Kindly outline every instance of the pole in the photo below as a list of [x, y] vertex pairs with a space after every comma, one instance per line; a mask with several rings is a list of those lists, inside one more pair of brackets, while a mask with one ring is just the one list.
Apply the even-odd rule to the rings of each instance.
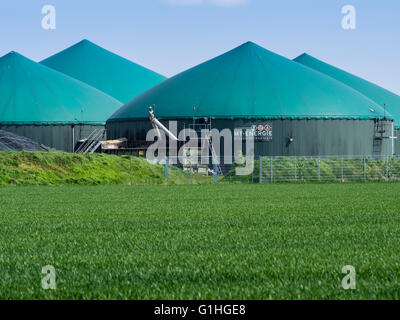
[[394, 155], [395, 153], [395, 137], [394, 126], [394, 122], [392, 122], [392, 153], [390, 154]]
[[259, 156], [259, 183], [262, 184], [262, 156]]
[[320, 170], [320, 157], [318, 157], [318, 180], [321, 181]]
[[218, 183], [218, 166], [217, 164], [213, 164], [214, 174], [214, 182], [217, 183]]
[[388, 182], [389, 180], [389, 161], [390, 159], [388, 154], [386, 157], [386, 176]]
[[270, 182], [273, 183], [273, 158], [271, 155], [270, 162]]
[[364, 182], [368, 181], [367, 180], [366, 173], [366, 158], [364, 155], [363, 160], [363, 164], [364, 178]]
[[74, 125], [72, 125], [72, 153], [75, 153], [75, 132]]
[[165, 158], [165, 162], [164, 169], [165, 179], [166, 179], [170, 178], [168, 176], [168, 170], [169, 158], [167, 155]]
[[342, 154], [341, 163], [341, 178], [343, 182], [344, 180], [344, 157]]
[[294, 176], [296, 183], [297, 181], [297, 157], [294, 157]]
[[190, 184], [193, 184], [193, 173], [191, 160], [190, 162]]

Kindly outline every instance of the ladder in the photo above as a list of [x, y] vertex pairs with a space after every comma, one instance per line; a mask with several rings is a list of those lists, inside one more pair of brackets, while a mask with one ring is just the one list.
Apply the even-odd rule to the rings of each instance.
[[[188, 125], [184, 124], [184, 130], [190, 129], [195, 131], [196, 132], [198, 137], [200, 136], [199, 141], [203, 140], [203, 139], [207, 141], [212, 157], [212, 164], [217, 166], [216, 167], [218, 175], [223, 176], [223, 174], [217, 154], [214, 147], [212, 143], [212, 139], [210, 134], [212, 126], [211, 121], [210, 119], [210, 122], [202, 124], [198, 124], [194, 123]], [[201, 135], [202, 130], [205, 130], [205, 134], [204, 139]]]

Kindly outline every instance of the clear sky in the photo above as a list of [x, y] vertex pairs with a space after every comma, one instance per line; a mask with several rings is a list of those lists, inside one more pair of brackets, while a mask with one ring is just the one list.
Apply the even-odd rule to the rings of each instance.
[[[167, 76], [171, 76], [233, 48], [247, 41], [251, 41], [291, 59], [304, 52], [358, 75], [400, 94], [400, 0], [205, 0], [22, 0], [0, 0], [0, 56], [14, 50], [36, 61], [43, 59], [85, 38], [113, 52]], [[356, 30], [344, 30], [341, 25], [342, 15], [341, 10], [344, 5], [355, 5], [357, 21]], [[42, 7], [48, 3], [56, 8], [56, 30], [44, 30], [41, 25]]]

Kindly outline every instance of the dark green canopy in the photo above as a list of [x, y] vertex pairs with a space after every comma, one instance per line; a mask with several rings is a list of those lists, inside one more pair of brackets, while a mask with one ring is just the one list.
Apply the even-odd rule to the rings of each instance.
[[122, 105], [119, 101], [86, 84], [31, 60], [15, 52], [11, 52], [0, 58], [0, 124], [71, 124], [75, 123], [86, 124], [104, 124], [107, 118]]
[[302, 119], [315, 118], [371, 119], [384, 118], [384, 110], [375, 102], [342, 83], [302, 65], [267, 50], [251, 42], [247, 42], [231, 51], [177, 75], [163, 82], [135, 98], [126, 104], [108, 120], [112, 122], [134, 119], [145, 119], [148, 115], [148, 107], [154, 104], [157, 117], [161, 119], [198, 118], [232, 119], [236, 118], [259, 119]]
[[363, 79], [351, 74], [319, 60], [305, 53], [293, 60], [295, 61], [320, 72], [333, 78], [351, 87], [368, 97], [387, 110], [394, 118], [396, 126], [400, 127], [400, 96], [397, 95], [383, 88]]
[[136, 96], [166, 79], [165, 77], [106, 50], [87, 40], [84, 40], [42, 61], [42, 64], [61, 72], [86, 83], [108, 94], [123, 103], [127, 102]]

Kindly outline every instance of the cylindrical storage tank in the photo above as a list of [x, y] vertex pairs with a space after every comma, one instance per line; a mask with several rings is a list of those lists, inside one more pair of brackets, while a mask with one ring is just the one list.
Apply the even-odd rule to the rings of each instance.
[[392, 125], [392, 117], [373, 101], [355, 90], [340, 82], [295, 62], [273, 53], [249, 41], [235, 49], [169, 79], [140, 95], [126, 104], [107, 121], [107, 132], [110, 139], [127, 137], [130, 141], [144, 141], [151, 125], [148, 119], [148, 106], [155, 106], [155, 115], [168, 127], [170, 121], [178, 121], [178, 130], [194, 122], [201, 123], [206, 118], [217, 130], [230, 129], [253, 130], [256, 135], [261, 132], [255, 143], [255, 154], [266, 156], [294, 155], [299, 156], [336, 155], [386, 155], [390, 153], [390, 143], [386, 136]]
[[122, 105], [119, 101], [86, 84], [35, 62], [15, 52], [12, 52], [0, 58], [0, 129], [18, 134], [29, 138], [41, 144], [58, 150], [72, 152], [78, 140], [86, 138], [96, 129], [104, 130], [106, 119]]
[[[351, 87], [372, 100], [383, 108], [383, 109], [391, 114], [395, 121], [394, 126], [399, 129], [400, 125], [400, 96], [381, 87], [375, 84], [361, 78], [350, 73], [328, 64], [305, 53], [294, 59], [294, 61], [306, 66], [331, 77]], [[394, 135], [391, 134], [389, 139], [392, 139], [391, 143], [394, 150], [392, 154], [400, 154], [400, 142], [392, 140], [399, 135], [398, 134]]]

